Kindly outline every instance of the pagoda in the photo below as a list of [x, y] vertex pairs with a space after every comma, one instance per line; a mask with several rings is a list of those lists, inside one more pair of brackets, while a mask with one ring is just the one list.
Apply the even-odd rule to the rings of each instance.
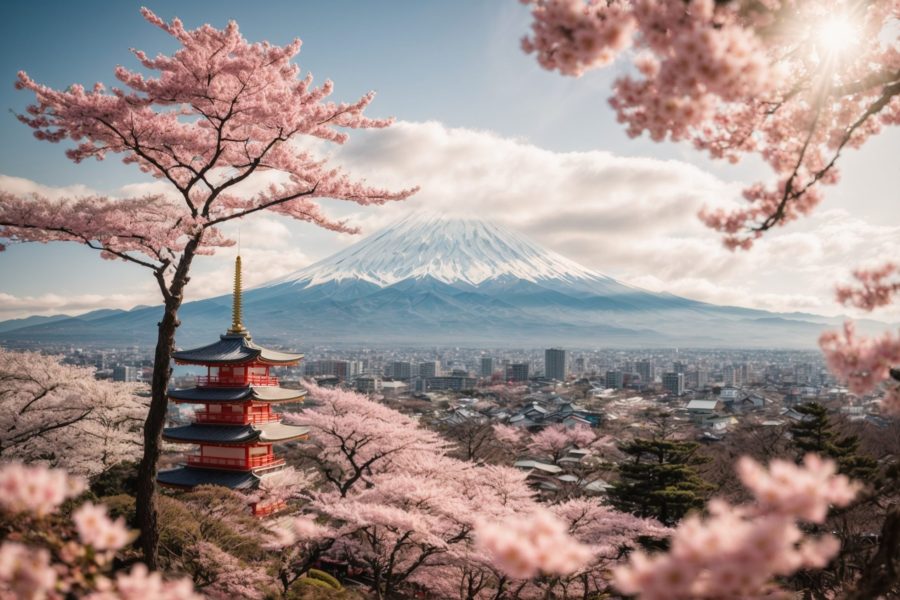
[[[168, 390], [168, 398], [175, 403], [200, 405], [189, 425], [164, 428], [163, 439], [170, 442], [198, 445], [197, 452], [187, 455], [186, 463], [174, 469], [158, 472], [157, 481], [164, 486], [188, 490], [200, 485], [218, 485], [237, 490], [246, 491], [256, 488], [264, 477], [283, 468], [285, 461], [274, 454], [273, 444], [307, 438], [308, 428], [283, 424], [279, 415], [272, 410], [272, 404], [302, 401], [307, 391], [279, 387], [277, 378], [269, 373], [272, 367], [297, 365], [304, 355], [271, 350], [253, 343], [249, 332], [242, 323], [241, 257], [237, 256], [235, 268], [232, 326], [216, 343], [194, 349], [177, 351], [172, 354], [176, 364], [205, 366], [207, 375], [199, 376], [194, 387]], [[253, 504], [253, 514], [264, 516], [280, 509], [283, 503]]]

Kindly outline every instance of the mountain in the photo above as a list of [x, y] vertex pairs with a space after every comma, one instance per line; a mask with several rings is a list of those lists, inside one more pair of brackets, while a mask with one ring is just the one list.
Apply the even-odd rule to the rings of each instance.
[[[629, 286], [542, 247], [518, 233], [481, 220], [415, 216], [400, 221], [313, 265], [244, 293], [244, 319], [256, 339], [299, 347], [309, 344], [523, 346], [569, 345], [586, 347], [621, 346], [784, 347], [813, 348], [820, 332], [839, 323], [839, 319], [797, 313], [781, 314], [745, 308], [719, 306]], [[14, 324], [0, 323], [0, 340], [57, 343], [153, 344], [160, 308], [141, 307], [126, 311], [97, 311], [85, 315]], [[230, 297], [224, 296], [184, 304], [177, 342], [183, 346], [205, 342], [229, 324]], [[862, 329], [878, 328], [884, 324], [868, 323]]]

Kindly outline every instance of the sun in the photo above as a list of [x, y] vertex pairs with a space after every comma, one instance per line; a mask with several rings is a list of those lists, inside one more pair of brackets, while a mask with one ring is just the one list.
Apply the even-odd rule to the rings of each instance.
[[815, 34], [817, 45], [824, 54], [835, 56], [845, 54], [851, 50], [859, 43], [859, 30], [851, 19], [843, 16], [832, 16], [822, 21], [815, 29]]

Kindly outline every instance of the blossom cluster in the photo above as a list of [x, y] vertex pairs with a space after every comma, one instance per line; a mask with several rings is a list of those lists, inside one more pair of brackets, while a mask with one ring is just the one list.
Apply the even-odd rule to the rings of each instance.
[[521, 516], [505, 522], [482, 522], [477, 529], [477, 540], [481, 548], [491, 556], [501, 571], [514, 578], [529, 579], [541, 574], [558, 575], [569, 575], [584, 567], [593, 555], [591, 548], [579, 542], [569, 535], [563, 522], [549, 511], [539, 510], [526, 517]]
[[0, 508], [11, 513], [29, 512], [40, 517], [56, 511], [64, 501], [80, 494], [85, 488], [85, 482], [78, 478], [69, 477], [64, 470], [39, 467], [29, 467], [17, 462], [5, 464], [0, 471]]
[[109, 518], [105, 507], [86, 502], [72, 513], [72, 519], [75, 525], [80, 539], [83, 544], [89, 545], [97, 551], [114, 551], [122, 549], [130, 540], [130, 535], [122, 516], [114, 521]]
[[810, 537], [801, 532], [798, 521], [822, 523], [830, 506], [847, 506], [859, 491], [858, 485], [837, 474], [835, 463], [808, 454], [802, 466], [777, 459], [767, 469], [745, 456], [738, 464], [739, 477], [756, 499], [754, 505], [734, 506], [720, 500], [711, 501], [708, 518], [692, 515], [685, 519], [673, 533], [670, 552], [651, 555], [641, 552], [633, 553], [628, 564], [615, 570], [615, 585], [622, 593], [637, 595], [641, 600], [736, 599], [766, 598], [779, 591], [772, 578], [790, 574], [800, 568], [823, 568], [839, 550], [839, 542], [832, 536]]
[[858, 281], [858, 286], [842, 285], [837, 288], [837, 300], [843, 304], [855, 306], [867, 311], [871, 311], [877, 308], [888, 305], [900, 292], [900, 266], [890, 261], [878, 267], [871, 269], [859, 269], [854, 271], [853, 276]]
[[587, 69], [603, 66], [613, 61], [617, 53], [629, 46], [636, 24], [629, 8], [625, 2], [602, 2], [595, 0], [586, 3], [582, 0], [539, 0], [534, 3], [533, 11], [532, 36], [522, 39], [522, 47], [527, 53], [535, 52], [540, 65], [549, 70], [556, 70], [565, 75], [579, 76]]
[[[101, 573], [101, 569], [109, 566], [111, 557], [131, 541], [133, 535], [127, 529], [123, 518], [110, 520], [105, 507], [86, 502], [72, 512], [72, 519], [79, 541], [66, 540], [69, 534], [55, 529], [54, 521], [39, 518], [15, 534], [24, 540], [33, 537], [49, 547], [33, 547], [25, 543], [7, 540], [0, 544], [0, 598], [19, 598], [29, 600], [57, 599], [66, 596], [81, 596], [95, 600], [200, 600], [190, 580], [164, 581], [159, 573], [149, 573], [144, 564], [135, 565], [130, 574], [119, 573], [113, 582]], [[76, 496], [84, 490], [84, 480], [69, 477], [65, 471], [38, 465], [8, 463], [0, 466], [0, 509], [11, 514], [44, 517], [56, 512], [65, 500]], [[57, 556], [59, 562], [54, 562], [51, 556]]]
[[[847, 381], [848, 387], [853, 393], [861, 395], [871, 392], [888, 379], [891, 367], [900, 364], [900, 337], [887, 332], [880, 337], [870, 338], [858, 336], [852, 322], [845, 322], [842, 332], [830, 331], [823, 334], [820, 338], [820, 346], [824, 353], [828, 367], [838, 377]], [[888, 390], [882, 401], [882, 408], [888, 412], [900, 414], [900, 395], [895, 384], [888, 384]]]

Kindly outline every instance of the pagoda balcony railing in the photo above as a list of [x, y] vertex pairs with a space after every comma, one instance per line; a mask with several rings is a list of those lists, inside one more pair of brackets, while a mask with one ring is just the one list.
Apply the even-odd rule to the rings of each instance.
[[267, 423], [280, 420], [280, 415], [273, 413], [253, 413], [249, 414], [237, 413], [219, 413], [203, 411], [198, 411], [194, 413], [194, 422], [206, 424], [254, 424]]
[[248, 459], [244, 458], [229, 458], [206, 456], [198, 454], [190, 454], [186, 456], [188, 466], [207, 467], [211, 467], [225, 469], [247, 470], [255, 468], [277, 465], [283, 463], [284, 459], [271, 455], [252, 456]]
[[285, 500], [279, 500], [274, 502], [263, 504], [257, 503], [252, 505], [253, 516], [264, 517], [272, 514], [288, 506]]
[[274, 376], [250, 374], [242, 377], [224, 377], [215, 375], [199, 376], [196, 377], [196, 385], [202, 387], [232, 387], [249, 385], [278, 386], [278, 378]]

